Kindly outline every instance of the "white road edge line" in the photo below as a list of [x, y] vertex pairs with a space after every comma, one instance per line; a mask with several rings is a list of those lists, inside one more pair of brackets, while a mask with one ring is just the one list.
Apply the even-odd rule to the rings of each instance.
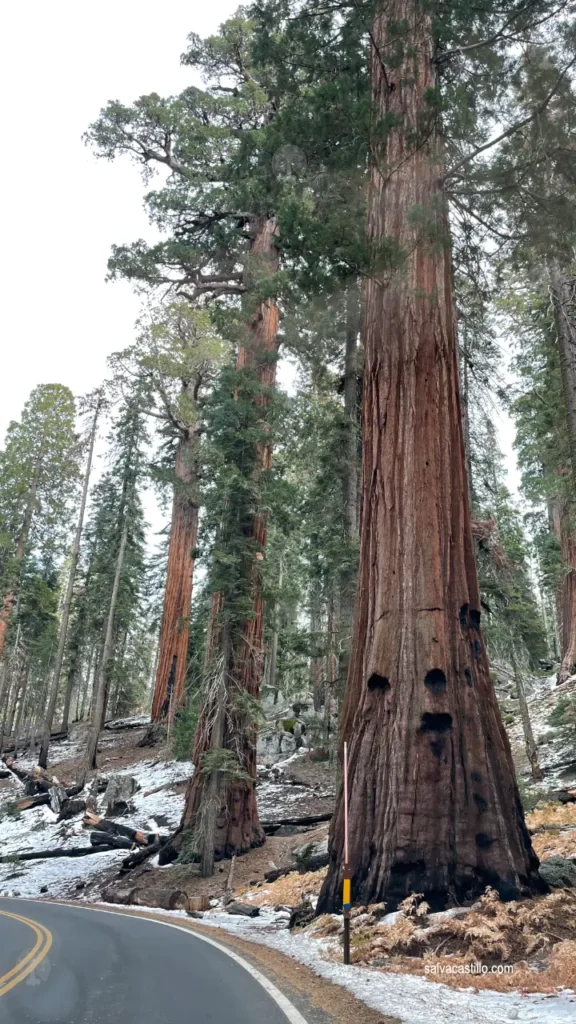
[[97, 907], [92, 905], [82, 906], [75, 906], [69, 903], [61, 903], [57, 901], [44, 901], [24, 898], [22, 902], [39, 903], [43, 905], [57, 905], [66, 906], [74, 909], [94, 911], [121, 917], [128, 917], [170, 927], [197, 938], [204, 942], [213, 946], [236, 962], [253, 977], [276, 1003], [285, 1015], [290, 1024], [309, 1024], [289, 999], [263, 974], [247, 961], [224, 945], [212, 939], [205, 936], [198, 931], [142, 914], [134, 915]]

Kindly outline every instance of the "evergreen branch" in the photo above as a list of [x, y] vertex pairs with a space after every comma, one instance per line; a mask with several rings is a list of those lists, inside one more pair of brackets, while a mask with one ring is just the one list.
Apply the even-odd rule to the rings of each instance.
[[509, 137], [534, 120], [544, 111], [560, 87], [568, 72], [576, 63], [575, 55], [560, 73], [553, 87], [542, 102], [534, 110], [531, 114], [512, 125], [499, 135], [476, 148], [464, 157], [451, 169], [444, 175], [442, 181], [446, 181], [452, 177], [464, 166], [483, 152]]
[[[438, 64], [442, 63], [455, 56], [460, 56], [473, 51], [493, 44], [501, 39], [507, 39], [511, 38], [505, 35], [507, 29], [522, 15], [534, 7], [538, 0], [530, 0], [530, 2], [522, 6], [507, 19], [492, 35], [477, 42], [440, 53], [434, 60]], [[523, 31], [529, 31], [549, 20], [567, 6], [567, 0], [562, 0], [558, 7], [541, 19], [533, 22], [529, 25], [524, 27]]]

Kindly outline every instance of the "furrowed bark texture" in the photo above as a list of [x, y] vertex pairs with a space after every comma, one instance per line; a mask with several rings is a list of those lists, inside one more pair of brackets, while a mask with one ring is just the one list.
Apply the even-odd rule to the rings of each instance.
[[[226, 595], [218, 592], [213, 597], [209, 629], [208, 662], [214, 662], [220, 652], [225, 658], [224, 670], [227, 702], [222, 746], [237, 753], [242, 769], [251, 781], [232, 779], [218, 789], [222, 796], [220, 813], [216, 819], [213, 855], [215, 859], [242, 853], [264, 842], [265, 837], [259, 821], [255, 789], [257, 731], [253, 724], [247, 727], [234, 699], [237, 692], [258, 700], [264, 667], [263, 626], [262, 562], [267, 540], [267, 519], [265, 511], [257, 508], [243, 528], [244, 536], [253, 543], [254, 556], [250, 564], [248, 581], [252, 607], [250, 615], [243, 622], [231, 622], [229, 631], [223, 627]], [[261, 411], [262, 423], [266, 423], [266, 412], [275, 383], [279, 315], [276, 303], [269, 299], [258, 303], [247, 329], [245, 342], [238, 351], [237, 369], [253, 368], [260, 386], [253, 400]], [[215, 787], [209, 774], [198, 770], [204, 753], [213, 748], [212, 730], [217, 719], [209, 699], [202, 710], [196, 734], [193, 761], [196, 769], [188, 789], [180, 832], [193, 831], [202, 802]], [[278, 251], [275, 245], [276, 227], [273, 219], [255, 217], [251, 224], [252, 240], [250, 253], [252, 264], [260, 275], [273, 275], [278, 270]], [[258, 445], [256, 471], [259, 478], [271, 468], [272, 446], [265, 442]]]
[[560, 546], [564, 572], [557, 596], [557, 605], [561, 627], [561, 662], [558, 674], [558, 685], [564, 683], [576, 670], [576, 529], [570, 505], [566, 499], [560, 499], [554, 502], [552, 509], [552, 522], [554, 531]]
[[[36, 465], [24, 514], [23, 523], [18, 539], [15, 554], [15, 574], [19, 577], [21, 564], [25, 554], [35, 509], [41, 466], [39, 458]], [[4, 595], [0, 612], [0, 661], [2, 658], [9, 624], [16, 598], [14, 591], [12, 588]]]
[[[390, 0], [374, 22], [372, 76], [377, 119], [394, 114], [398, 119], [383, 140], [380, 131], [373, 144], [369, 193], [368, 237], [375, 249], [384, 238], [396, 240], [402, 254], [399, 270], [376, 272], [366, 285], [364, 338], [366, 351], [363, 402], [363, 491], [360, 562], [354, 638], [340, 737], [349, 743], [350, 861], [353, 900], [360, 905], [385, 901], [391, 910], [411, 892], [423, 893], [434, 910], [478, 894], [491, 884], [507, 899], [542, 888], [517, 789], [509, 744], [500, 718], [480, 628], [480, 604], [472, 539], [457, 366], [457, 354], [445, 205], [440, 182], [443, 171], [438, 131], [424, 97], [435, 88], [431, 18], [415, 0]], [[316, 912], [321, 913], [341, 907], [344, 849], [342, 793], [331, 826], [331, 861]], [[407, 26], [400, 40], [393, 24]]]
[[152, 710], [152, 721], [157, 722], [174, 717], [175, 712], [182, 705], [187, 665], [189, 626], [194, 564], [193, 553], [197, 543], [198, 523], [198, 506], [192, 498], [192, 490], [196, 482], [196, 438], [188, 436], [180, 439], [177, 450], [175, 470], [176, 477], [173, 500], [168, 562], [161, 634]]

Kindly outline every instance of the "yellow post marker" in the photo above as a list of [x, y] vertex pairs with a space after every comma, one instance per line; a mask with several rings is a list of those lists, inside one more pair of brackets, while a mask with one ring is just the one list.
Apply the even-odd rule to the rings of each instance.
[[343, 942], [344, 964], [350, 964], [350, 923], [351, 901], [351, 878], [349, 864], [348, 835], [348, 753], [347, 742], [344, 742], [344, 767], [343, 777], [344, 793], [344, 865], [343, 888], [343, 919], [344, 927]]

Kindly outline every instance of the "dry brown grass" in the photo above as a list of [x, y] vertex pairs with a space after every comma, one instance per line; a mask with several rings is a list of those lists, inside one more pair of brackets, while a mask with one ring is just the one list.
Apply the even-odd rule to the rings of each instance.
[[[532, 991], [551, 992], [562, 986], [573, 987], [576, 975], [576, 891], [560, 890], [536, 899], [503, 904], [494, 890], [487, 890], [476, 909], [461, 917], [429, 917], [423, 912], [425, 905], [416, 898], [403, 908], [403, 914], [392, 924], [384, 924], [373, 914], [360, 910], [352, 925], [352, 962], [392, 971], [419, 974], [441, 983], [505, 991], [513, 989]], [[467, 965], [481, 963], [490, 967], [504, 964], [513, 966], [513, 974], [441, 974], [438, 967]], [[317, 920], [309, 929], [313, 935], [335, 935], [341, 930], [337, 919], [326, 916]]]
[[537, 856], [541, 859], [553, 856], [561, 856], [571, 858], [576, 857], [576, 826], [573, 830], [563, 832], [551, 831], [547, 831], [537, 834], [532, 837], [533, 846]]
[[271, 883], [264, 882], [248, 890], [244, 888], [236, 893], [239, 899], [247, 901], [258, 907], [282, 905], [296, 907], [307, 895], [318, 895], [327, 872], [327, 868], [319, 871], [304, 873], [293, 872]]
[[576, 803], [561, 804], [557, 803], [539, 803], [526, 817], [526, 822], [529, 829], [533, 831], [539, 828], [559, 828], [571, 826], [576, 827]]

